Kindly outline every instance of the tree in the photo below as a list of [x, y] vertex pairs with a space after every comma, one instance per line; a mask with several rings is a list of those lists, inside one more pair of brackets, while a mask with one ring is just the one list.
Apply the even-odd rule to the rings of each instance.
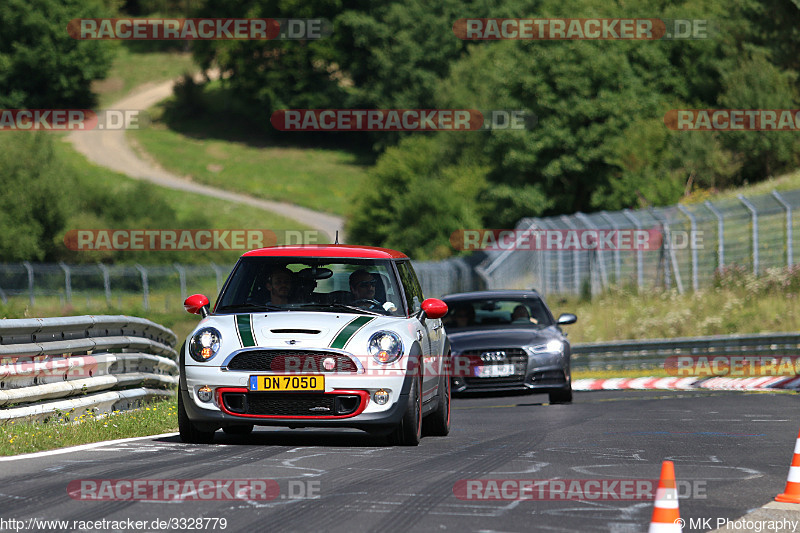
[[96, 102], [91, 90], [91, 81], [105, 77], [112, 60], [113, 46], [107, 41], [75, 40], [67, 34], [67, 24], [71, 19], [82, 18], [107, 17], [111, 13], [97, 0], [4, 0], [0, 5], [0, 95], [0, 108], [29, 108], [90, 107]]

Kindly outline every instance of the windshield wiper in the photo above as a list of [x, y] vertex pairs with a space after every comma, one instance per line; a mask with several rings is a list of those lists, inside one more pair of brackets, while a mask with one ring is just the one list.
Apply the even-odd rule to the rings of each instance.
[[366, 313], [375, 315], [380, 316], [385, 316], [384, 313], [379, 312], [366, 309], [359, 307], [338, 303], [305, 303], [294, 306], [295, 308], [314, 307], [342, 309], [356, 313]]
[[241, 304], [233, 304], [222, 306], [216, 310], [219, 311], [223, 311], [236, 309], [249, 310], [257, 310], [261, 311], [265, 310], [274, 311], [284, 311], [288, 309], [276, 305], [263, 304], [243, 303]]

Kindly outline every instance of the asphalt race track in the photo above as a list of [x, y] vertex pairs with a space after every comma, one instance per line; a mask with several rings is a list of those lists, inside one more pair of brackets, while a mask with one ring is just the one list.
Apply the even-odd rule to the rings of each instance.
[[[677, 480], [692, 492], [680, 500], [681, 518], [735, 518], [772, 500], [784, 487], [800, 422], [797, 395], [784, 393], [629, 391], [578, 392], [572, 405], [546, 405], [546, 395], [457, 398], [453, 404], [453, 430], [448, 438], [426, 437], [418, 448], [390, 447], [364, 433], [353, 431], [258, 429], [249, 438], [218, 434], [215, 445], [185, 445], [176, 437], [150, 438], [70, 453], [0, 462], [0, 507], [4, 519], [53, 519], [70, 521], [69, 528], [50, 531], [81, 531], [72, 521], [226, 518], [227, 531], [378, 531], [386, 533], [404, 531], [587, 531], [646, 532], [652, 510], [652, 501], [621, 501], [461, 500], [453, 494], [454, 484], [465, 479], [621, 479], [658, 479], [662, 459], [674, 460]], [[79, 501], [68, 496], [67, 487], [70, 481], [90, 479], [256, 479], [276, 480], [281, 493], [271, 500], [230, 499], [219, 501]], [[206, 521], [203, 531], [221, 530]]]

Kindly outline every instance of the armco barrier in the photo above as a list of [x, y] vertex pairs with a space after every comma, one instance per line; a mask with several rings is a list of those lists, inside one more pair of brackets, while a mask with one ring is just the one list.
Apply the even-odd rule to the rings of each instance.
[[631, 370], [663, 368], [666, 359], [671, 356], [687, 355], [698, 356], [800, 356], [800, 333], [768, 333], [758, 334], [727, 335], [666, 339], [632, 340], [576, 344], [572, 345], [572, 370]]
[[116, 316], [83, 316], [56, 318], [14, 319], [0, 320], [0, 424], [15, 420], [41, 421], [60, 413], [73, 411], [74, 417], [90, 409], [100, 413], [136, 407], [146, 400], [171, 395], [178, 378], [177, 353], [174, 348], [178, 339], [171, 330], [145, 319], [120, 315]]

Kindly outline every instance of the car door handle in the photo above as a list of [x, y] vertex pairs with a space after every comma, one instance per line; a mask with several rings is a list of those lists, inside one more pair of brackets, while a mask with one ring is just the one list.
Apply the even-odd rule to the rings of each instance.
[[421, 330], [418, 330], [416, 333], [417, 339], [418, 341], [422, 341], [423, 337], [423, 334]]
[[442, 328], [442, 324], [440, 323], [435, 325], [431, 329], [435, 331]]

